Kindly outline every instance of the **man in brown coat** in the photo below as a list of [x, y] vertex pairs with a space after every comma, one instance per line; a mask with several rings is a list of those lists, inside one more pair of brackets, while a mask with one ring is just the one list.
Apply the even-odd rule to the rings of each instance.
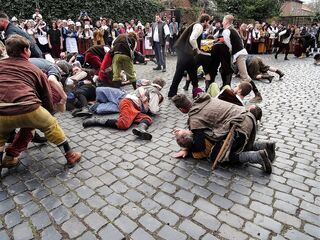
[[275, 144], [268, 142], [255, 142], [256, 132], [256, 121], [261, 119], [261, 109], [257, 107], [247, 112], [245, 108], [216, 98], [212, 98], [209, 94], [203, 92], [193, 103], [183, 94], [176, 95], [172, 100], [176, 107], [183, 113], [187, 113], [189, 117], [188, 120], [189, 130], [176, 130], [175, 133], [178, 144], [183, 148], [175, 157], [185, 157], [190, 150], [193, 153], [205, 152], [210, 153], [207, 148], [212, 148], [212, 146], [224, 140], [233, 126], [235, 126], [235, 132], [233, 142], [230, 146], [229, 153], [225, 158], [233, 161], [237, 161], [243, 163], [251, 163], [260, 164], [265, 172], [269, 174], [272, 172], [271, 162], [275, 156]]

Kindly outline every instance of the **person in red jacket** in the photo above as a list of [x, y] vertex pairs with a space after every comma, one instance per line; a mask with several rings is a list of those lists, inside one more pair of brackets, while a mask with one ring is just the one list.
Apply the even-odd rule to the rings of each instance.
[[[30, 42], [24, 37], [17, 35], [12, 35], [5, 41], [8, 58], [0, 60], [0, 160], [3, 156], [1, 166], [6, 168], [13, 167], [19, 164], [18, 158], [13, 156], [7, 150], [3, 158], [4, 146], [11, 132], [18, 128], [22, 129], [27, 128], [38, 129], [42, 131], [48, 140], [59, 147], [65, 154], [68, 167], [73, 167], [76, 163], [80, 161], [81, 153], [74, 151], [70, 147], [63, 131], [55, 118], [49, 113], [53, 111], [52, 95], [49, 83], [44, 73], [37, 67], [28, 61], [31, 54], [30, 49]], [[11, 88], [7, 86], [15, 86]]]

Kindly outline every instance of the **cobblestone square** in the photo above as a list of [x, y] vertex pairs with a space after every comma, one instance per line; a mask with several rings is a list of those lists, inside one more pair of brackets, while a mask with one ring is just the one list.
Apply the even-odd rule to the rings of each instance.
[[[319, 88], [320, 68], [313, 65], [311, 59], [295, 59], [290, 55], [290, 61], [283, 61], [281, 54], [276, 61], [272, 55], [261, 56], [267, 64], [281, 69], [285, 74], [283, 80], [274, 79], [272, 83], [256, 82], [257, 86], [261, 91], [263, 99], [261, 104], [263, 115], [258, 134], [258, 139], [277, 141], [276, 158], [273, 164], [273, 173], [269, 176], [264, 175], [261, 170], [253, 166], [218, 167], [213, 173], [209, 162], [189, 159], [175, 159], [170, 156], [179, 149], [172, 134], [173, 128], [184, 128], [187, 118], [166, 98], [150, 129], [153, 135], [152, 141], [137, 140], [130, 129], [126, 131], [97, 128], [82, 129], [82, 118], [73, 118], [69, 112], [56, 115], [69, 138], [72, 146], [83, 153], [82, 161], [75, 168], [68, 170], [64, 168], [64, 158], [58, 149], [48, 145], [39, 145], [30, 144], [29, 149], [21, 156], [22, 164], [18, 167], [9, 171], [3, 170], [0, 186], [0, 240], [11, 239], [19, 240], [40, 239], [48, 240], [71, 239], [99, 239], [114, 240], [126, 238], [135, 240], [164, 239], [168, 240], [193, 239], [211, 240], [216, 239], [295, 239], [299, 240], [320, 239], [320, 92]], [[152, 79], [157, 76], [163, 77], [167, 82], [164, 92], [165, 97], [174, 73], [176, 58], [168, 57], [167, 73], [152, 70], [155, 64], [135, 65], [138, 78]], [[240, 80], [234, 77], [233, 84], [237, 84]], [[180, 84], [181, 93], [184, 82]]]

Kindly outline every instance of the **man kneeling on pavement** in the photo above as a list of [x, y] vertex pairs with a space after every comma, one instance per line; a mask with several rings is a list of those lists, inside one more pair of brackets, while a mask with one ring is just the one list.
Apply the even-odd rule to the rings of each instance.
[[[31, 54], [30, 49], [30, 42], [25, 38], [18, 35], [12, 35], [5, 41], [7, 53], [10, 58], [0, 60], [0, 160], [3, 157], [1, 167], [13, 167], [19, 164], [18, 158], [13, 156], [4, 146], [7, 141], [9, 136], [12, 131], [18, 128], [23, 129], [38, 129], [42, 131], [47, 139], [59, 147], [65, 154], [68, 166], [72, 167], [81, 159], [81, 154], [71, 149], [63, 131], [55, 118], [51, 114], [54, 110], [52, 96], [49, 83], [47, 78], [39, 68], [28, 62], [28, 60]], [[3, 155], [5, 150], [6, 152], [4, 158]]]
[[193, 103], [186, 95], [182, 94], [175, 96], [172, 100], [176, 107], [183, 113], [188, 114], [188, 130], [184, 129], [175, 130], [175, 134], [177, 142], [182, 149], [175, 157], [185, 157], [190, 153], [195, 158], [199, 159], [208, 157], [212, 160], [216, 160], [212, 150], [214, 145], [219, 144], [223, 141], [234, 126], [234, 136], [223, 160], [236, 161], [242, 163], [252, 163], [261, 165], [265, 173], [271, 174], [272, 170], [272, 162], [275, 157], [275, 143], [271, 142], [261, 142], [255, 141], [256, 133], [256, 121], [261, 119], [262, 113], [260, 107], [251, 107], [249, 111], [242, 107], [216, 98], [212, 98], [209, 94], [203, 93], [197, 97]]

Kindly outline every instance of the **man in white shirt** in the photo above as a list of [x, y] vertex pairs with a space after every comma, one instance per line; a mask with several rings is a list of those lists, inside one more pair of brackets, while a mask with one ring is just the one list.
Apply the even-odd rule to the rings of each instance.
[[258, 102], [262, 101], [262, 97], [259, 91], [254, 83], [250, 77], [247, 70], [246, 63], [246, 58], [248, 54], [246, 50], [243, 45], [243, 42], [240, 36], [240, 35], [236, 29], [235, 30], [232, 24], [233, 24], [234, 17], [231, 15], [226, 15], [223, 20], [223, 25], [224, 29], [222, 35], [224, 39], [224, 42], [228, 47], [233, 57], [233, 62], [237, 65], [241, 80], [249, 82], [251, 84], [255, 97], [250, 100], [250, 102]]
[[202, 38], [202, 34], [209, 24], [210, 16], [206, 14], [202, 14], [199, 21], [192, 24], [187, 28], [177, 40], [175, 45], [177, 56], [177, 62], [176, 69], [172, 83], [169, 90], [168, 97], [170, 98], [177, 95], [178, 87], [184, 74], [186, 70], [192, 83], [194, 89], [198, 87], [197, 70], [197, 64], [195, 56], [201, 53], [200, 48], [200, 42]]

